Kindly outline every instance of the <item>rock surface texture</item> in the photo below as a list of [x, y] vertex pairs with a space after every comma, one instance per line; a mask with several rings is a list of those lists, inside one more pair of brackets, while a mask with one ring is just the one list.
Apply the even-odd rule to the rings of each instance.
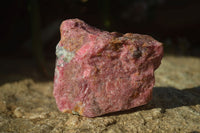
[[60, 28], [61, 32], [61, 39], [57, 46], [56, 51], [57, 58], [54, 83], [54, 97], [55, 95], [57, 105], [60, 111], [76, 114], [88, 117], [94, 117], [109, 113], [128, 109], [146, 104], [151, 100], [153, 87], [155, 82], [154, 75], [154, 71], [160, 65], [163, 54], [163, 48], [161, 43], [146, 35], [134, 34], [131, 33], [121, 34], [114, 32], [108, 32], [100, 30], [90, 26], [78, 19], [68, 19], [70, 20], [63, 21]]

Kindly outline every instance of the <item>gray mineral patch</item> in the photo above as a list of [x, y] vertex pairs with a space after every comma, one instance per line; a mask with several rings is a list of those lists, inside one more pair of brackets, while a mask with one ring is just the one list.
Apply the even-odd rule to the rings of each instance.
[[57, 45], [56, 50], [56, 54], [59, 59], [62, 55], [63, 56], [63, 60], [66, 62], [70, 62], [71, 60], [74, 56], [74, 52], [67, 51], [67, 50], [62, 47], [61, 47]]

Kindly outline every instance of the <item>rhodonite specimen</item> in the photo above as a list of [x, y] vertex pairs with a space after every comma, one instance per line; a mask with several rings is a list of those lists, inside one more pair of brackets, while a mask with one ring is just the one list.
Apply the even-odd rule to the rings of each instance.
[[77, 19], [70, 19], [62, 22], [60, 29], [61, 35], [61, 39], [56, 48], [56, 53], [57, 57], [54, 81], [54, 94], [59, 111], [77, 114], [88, 117], [93, 117], [98, 116], [112, 112], [120, 111], [143, 105], [149, 102], [152, 96], [152, 89], [155, 83], [154, 72], [158, 67], [160, 65], [163, 54], [163, 49], [162, 44], [151, 37], [147, 35], [134, 34], [130, 33], [122, 34], [114, 32], [108, 32], [100, 30], [90, 26], [81, 20]]

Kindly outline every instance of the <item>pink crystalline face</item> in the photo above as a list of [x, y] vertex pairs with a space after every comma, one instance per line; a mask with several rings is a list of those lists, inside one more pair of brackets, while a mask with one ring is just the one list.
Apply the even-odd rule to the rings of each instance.
[[153, 86], [155, 81], [154, 76], [154, 71], [160, 64], [162, 58], [163, 52], [162, 44], [155, 40], [151, 37], [146, 35], [133, 34], [129, 33], [125, 34], [111, 33], [99, 30], [88, 25], [82, 21], [77, 19], [71, 19], [63, 22], [61, 26], [61, 39], [57, 46], [57, 52], [56, 50], [57, 58], [54, 82], [54, 95], [56, 99], [56, 102], [60, 111], [78, 114], [89, 117], [99, 116], [108, 113], [124, 110], [143, 105], [151, 100]]

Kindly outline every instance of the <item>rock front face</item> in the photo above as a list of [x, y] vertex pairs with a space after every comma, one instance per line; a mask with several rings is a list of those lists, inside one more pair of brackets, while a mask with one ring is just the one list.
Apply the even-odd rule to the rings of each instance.
[[84, 22], [78, 19], [70, 19], [62, 22], [60, 29], [61, 35], [61, 39], [57, 45], [56, 52], [57, 57], [54, 82], [54, 92], [53, 92], [59, 111], [77, 114], [88, 117], [93, 117], [98, 116], [112, 112], [120, 111], [143, 105], [151, 100], [152, 91], [155, 81], [154, 76], [154, 72], [160, 65], [163, 54], [163, 48], [161, 43], [146, 35], [134, 34], [130, 33], [122, 34], [114, 32], [108, 32], [97, 29], [88, 25]]

